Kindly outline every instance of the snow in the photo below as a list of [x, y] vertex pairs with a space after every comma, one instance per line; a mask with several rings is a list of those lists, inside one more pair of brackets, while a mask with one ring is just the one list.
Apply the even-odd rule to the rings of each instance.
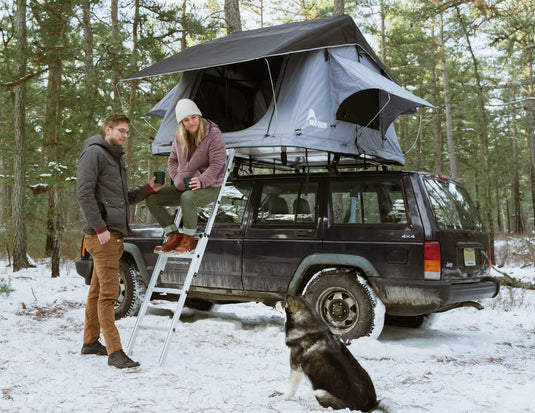
[[[257, 303], [222, 305], [209, 312], [186, 309], [165, 364], [160, 368], [158, 361], [166, 333], [149, 330], [140, 330], [132, 358], [142, 364], [138, 370], [120, 370], [107, 366], [107, 357], [80, 355], [87, 286], [69, 261], [62, 266], [62, 277], [51, 279], [47, 262], [38, 262], [36, 267], [12, 273], [5, 261], [0, 261], [0, 281], [8, 281], [14, 291], [0, 296], [0, 412], [146, 412], [312, 412], [333, 411], [321, 407], [314, 398], [310, 384], [304, 380], [291, 401], [269, 396], [286, 389], [289, 373], [288, 351], [284, 343], [283, 317], [274, 309]], [[386, 327], [378, 339], [364, 338], [355, 341], [348, 347], [373, 379], [379, 398], [387, 398], [397, 404], [399, 412], [527, 412], [535, 410], [535, 291], [503, 288], [498, 298], [482, 301], [486, 309], [463, 308], [441, 314], [433, 326], [425, 330]], [[146, 317], [151, 323], [168, 327], [173, 304], [159, 302]], [[125, 349], [136, 319], [131, 317], [117, 321]], [[523, 279], [529, 276], [521, 268], [507, 267], [500, 270]]]

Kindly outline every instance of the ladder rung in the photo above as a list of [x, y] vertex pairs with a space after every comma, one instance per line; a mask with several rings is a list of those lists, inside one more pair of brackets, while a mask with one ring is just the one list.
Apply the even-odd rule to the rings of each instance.
[[170, 288], [156, 287], [151, 291], [161, 293], [177, 294], [180, 295], [180, 294], [184, 294], [186, 291], [182, 289]]
[[195, 253], [170, 253], [166, 255], [170, 256], [168, 257], [180, 258], [191, 259], [195, 257]]

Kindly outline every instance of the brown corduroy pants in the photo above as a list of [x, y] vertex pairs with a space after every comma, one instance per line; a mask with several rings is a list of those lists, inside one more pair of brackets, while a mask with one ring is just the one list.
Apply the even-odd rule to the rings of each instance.
[[121, 233], [112, 231], [110, 240], [106, 244], [101, 245], [96, 234], [85, 234], [86, 249], [92, 255], [94, 268], [85, 310], [85, 321], [83, 343], [88, 344], [99, 339], [101, 329], [105, 343], [108, 355], [122, 349], [120, 336], [115, 324], [114, 305], [119, 295], [119, 282], [118, 277], [119, 261], [124, 249], [123, 237]]

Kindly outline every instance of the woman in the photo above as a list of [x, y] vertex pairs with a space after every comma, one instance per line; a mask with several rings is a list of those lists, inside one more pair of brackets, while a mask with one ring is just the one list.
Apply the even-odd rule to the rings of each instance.
[[[202, 117], [201, 111], [191, 99], [180, 99], [175, 108], [178, 125], [178, 130], [168, 160], [168, 170], [174, 185], [165, 187], [146, 198], [147, 205], [152, 215], [164, 229], [167, 239], [164, 244], [155, 248], [155, 253], [187, 253], [193, 251], [196, 245], [194, 236], [196, 232], [198, 219], [197, 208], [215, 201], [224, 179], [226, 160], [226, 152], [224, 140], [220, 130], [216, 124]], [[164, 207], [180, 205], [182, 212], [183, 232], [179, 232], [171, 216]], [[189, 180], [189, 187], [184, 186]]]

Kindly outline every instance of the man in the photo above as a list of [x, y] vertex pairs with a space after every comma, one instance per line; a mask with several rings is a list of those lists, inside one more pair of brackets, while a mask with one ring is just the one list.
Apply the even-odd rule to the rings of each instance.
[[[123, 352], [119, 333], [115, 325], [114, 305], [118, 297], [119, 291], [118, 271], [120, 258], [124, 250], [123, 237], [129, 230], [129, 205], [140, 202], [148, 195], [155, 192], [165, 185], [156, 184], [154, 178], [146, 185], [128, 192], [125, 164], [122, 159], [123, 146], [130, 133], [130, 119], [122, 114], [114, 114], [107, 117], [104, 122], [104, 138], [99, 135], [91, 137], [85, 141], [83, 150], [79, 158], [77, 177], [77, 197], [85, 218], [86, 224], [84, 228], [86, 249], [93, 257], [94, 268], [86, 306], [82, 354], [108, 355], [108, 364], [118, 368], [127, 368], [140, 366]], [[99, 342], [101, 329], [104, 337], [105, 347]]]

